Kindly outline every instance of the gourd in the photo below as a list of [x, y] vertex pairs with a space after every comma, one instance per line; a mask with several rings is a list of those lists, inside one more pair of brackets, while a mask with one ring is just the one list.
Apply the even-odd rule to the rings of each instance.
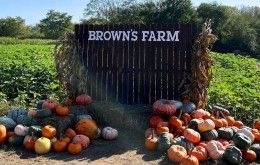
[[190, 102], [189, 103], [183, 104], [183, 106], [181, 108], [182, 112], [185, 113], [191, 114], [196, 108], [196, 105], [194, 103]]
[[185, 138], [189, 141], [193, 143], [198, 143], [199, 142], [201, 138], [199, 132], [196, 131], [192, 129], [187, 128], [189, 129], [184, 130], [184, 133], [183, 134]]
[[8, 143], [12, 146], [21, 146], [23, 144], [24, 136], [21, 136], [15, 135], [8, 138]]
[[42, 135], [42, 127], [41, 126], [33, 125], [34, 126], [30, 126], [28, 130], [28, 134], [31, 135], [38, 136], [38, 137]]
[[90, 142], [90, 140], [87, 136], [83, 135], [77, 135], [73, 138], [72, 142], [74, 143], [78, 143], [81, 144], [83, 149], [87, 148]]
[[211, 140], [211, 141], [207, 143], [206, 149], [209, 155], [213, 160], [217, 160], [222, 158], [223, 154], [224, 154], [225, 148], [220, 142], [213, 140]]
[[102, 133], [101, 134], [104, 139], [108, 140], [112, 140], [117, 138], [118, 136], [118, 131], [115, 129], [111, 127], [106, 127], [102, 129]]
[[2, 116], [4, 117], [0, 117], [0, 124], [4, 125], [5, 126], [7, 130], [13, 130], [17, 124], [16, 123], [13, 119], [9, 118], [10, 117]]
[[242, 154], [243, 159], [244, 159], [248, 162], [255, 162], [257, 160], [257, 156], [255, 152], [256, 151], [250, 150], [245, 150], [247, 151], [243, 151]]
[[75, 155], [75, 154], [79, 154], [82, 150], [82, 145], [78, 143], [73, 143], [73, 142], [69, 144], [67, 149], [69, 153]]
[[236, 146], [241, 149], [244, 150], [248, 149], [251, 145], [251, 143], [252, 143], [250, 138], [245, 135], [241, 133], [238, 133], [234, 135], [232, 141], [233, 139], [233, 141], [235, 145]]
[[154, 130], [152, 130], [152, 136], [147, 138], [146, 137], [145, 144], [145, 148], [148, 150], [156, 150], [158, 147], [158, 140], [156, 137], [155, 139]]
[[87, 105], [91, 103], [92, 103], [92, 98], [89, 96], [85, 94], [82, 94], [76, 97], [76, 103], [80, 105]]
[[81, 115], [77, 115], [76, 118], [76, 122], [78, 122], [83, 119], [91, 119], [93, 118], [89, 115], [83, 114]]
[[223, 159], [231, 163], [232, 164], [237, 164], [237, 165], [241, 164], [242, 160], [242, 154], [240, 150], [235, 146], [228, 146], [225, 151], [223, 155]]
[[194, 148], [194, 144], [186, 140], [184, 136], [180, 136], [178, 137], [173, 139], [172, 143], [170, 144], [173, 145], [179, 145], [183, 147], [187, 150], [189, 150], [193, 148]]
[[171, 134], [167, 132], [163, 132], [159, 137], [158, 142], [158, 149], [160, 152], [164, 152], [170, 147], [171, 143]]
[[11, 109], [13, 110], [9, 110], [7, 114], [7, 117], [12, 119], [16, 122], [18, 117], [22, 115], [27, 115], [27, 111], [24, 109]]
[[205, 141], [208, 141], [213, 140], [217, 138], [218, 138], [218, 133], [214, 128], [213, 130], [207, 131], [201, 133], [201, 139]]
[[29, 128], [20, 124], [19, 124], [15, 127], [14, 131], [16, 135], [21, 136], [26, 136], [28, 134], [29, 130]]
[[168, 116], [169, 116], [169, 117], [174, 115], [175, 114], [177, 109], [175, 103], [172, 101], [163, 99], [159, 99], [161, 100], [156, 100], [158, 101], [154, 102], [153, 106], [153, 110], [155, 114], [163, 115]]
[[18, 117], [17, 120], [17, 124], [21, 124], [27, 126], [31, 126], [33, 122], [32, 118], [27, 116], [28, 115], [22, 115]]
[[207, 158], [208, 155], [207, 152], [206, 148], [201, 146], [198, 146], [194, 147], [194, 148], [190, 150], [189, 154], [196, 157], [199, 161], [204, 162]]
[[187, 152], [185, 148], [179, 145], [172, 145], [169, 149], [168, 147], [167, 154], [167, 155], [170, 161], [177, 162], [181, 162], [186, 156], [187, 158]]
[[231, 140], [233, 138], [234, 132], [232, 128], [230, 127], [222, 127], [224, 128], [220, 128], [217, 130], [218, 134], [219, 137], [224, 139]]
[[45, 154], [49, 152], [51, 148], [51, 143], [50, 139], [44, 137], [40, 137], [42, 138], [37, 139], [34, 146], [34, 149], [37, 154]]
[[48, 117], [52, 115], [52, 111], [49, 109], [41, 109], [43, 110], [38, 110], [34, 117], [39, 118], [43, 118]]
[[95, 121], [90, 119], [83, 119], [79, 121], [76, 125], [76, 130], [77, 134], [81, 134], [85, 135], [91, 139], [95, 139], [95, 138], [98, 134], [98, 128]]

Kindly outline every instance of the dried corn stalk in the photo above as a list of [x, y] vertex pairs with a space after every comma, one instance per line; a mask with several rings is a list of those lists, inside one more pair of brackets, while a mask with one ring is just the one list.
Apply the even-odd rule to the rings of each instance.
[[216, 35], [211, 34], [212, 29], [211, 28], [211, 24], [210, 20], [204, 23], [202, 28], [202, 32], [198, 37], [195, 42], [193, 46], [192, 62], [191, 66], [192, 74], [192, 80], [189, 91], [190, 91], [191, 100], [196, 104], [197, 108], [205, 108], [207, 101], [208, 88], [210, 83], [211, 77], [211, 70], [212, 60], [210, 56], [209, 57], [210, 49], [217, 39]]

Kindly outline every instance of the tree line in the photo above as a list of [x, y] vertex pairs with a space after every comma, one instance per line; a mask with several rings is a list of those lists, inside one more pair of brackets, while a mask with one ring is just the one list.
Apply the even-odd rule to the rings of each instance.
[[[82, 23], [97, 24], [174, 24], [178, 23], [182, 24], [189, 23], [195, 23], [200, 27], [207, 18], [212, 20], [213, 33], [217, 35], [219, 40], [214, 46], [213, 50], [220, 52], [245, 52], [253, 55], [260, 54], [260, 7], [244, 7], [239, 9], [235, 7], [226, 6], [215, 3], [202, 3], [197, 8], [193, 7], [190, 0], [149, 0], [141, 2], [134, 0], [91, 0], [87, 5], [83, 13], [84, 17], [81, 21]], [[10, 17], [0, 19], [0, 36], [5, 36], [25, 38], [41, 38], [56, 39], [65, 32], [73, 29], [72, 17], [66, 13], [59, 12], [51, 10], [47, 13], [46, 18], [42, 19], [36, 26], [29, 26], [25, 25], [25, 20], [19, 17], [12, 18]]]

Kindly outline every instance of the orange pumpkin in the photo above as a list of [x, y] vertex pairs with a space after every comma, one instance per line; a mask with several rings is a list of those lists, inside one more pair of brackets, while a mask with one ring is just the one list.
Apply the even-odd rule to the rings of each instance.
[[62, 152], [66, 150], [67, 146], [68, 143], [62, 140], [59, 140], [55, 141], [52, 145], [53, 150], [56, 152]]
[[188, 156], [181, 161], [181, 165], [199, 165], [199, 163], [198, 159], [194, 156], [190, 155], [191, 156]]
[[7, 137], [7, 130], [5, 126], [1, 124], [0, 127], [0, 144], [3, 144], [5, 141]]
[[257, 157], [256, 153], [252, 150], [245, 150], [247, 151], [243, 151], [242, 154], [243, 157], [246, 161], [251, 162], [255, 162], [257, 158]]
[[56, 128], [50, 125], [46, 125], [46, 126], [42, 128], [42, 136], [47, 138], [50, 139], [54, 138], [56, 135]]
[[83, 119], [79, 121], [76, 125], [76, 130], [77, 134], [80, 134], [85, 135], [91, 139], [95, 139], [95, 138], [98, 134], [98, 128], [95, 121], [91, 119]]
[[229, 141], [228, 141], [225, 139], [219, 139], [216, 141], [218, 141], [226, 148], [230, 145]]
[[30, 151], [34, 151], [34, 146], [37, 139], [37, 138], [33, 136], [28, 135], [26, 136], [25, 136], [23, 144], [26, 149]]
[[65, 136], [71, 138], [72, 139], [75, 135], [76, 137], [76, 133], [73, 129], [69, 128], [65, 131]]
[[158, 140], [159, 139], [155, 138], [154, 134], [154, 130], [152, 130], [152, 136], [147, 138], [146, 137], [145, 144], [145, 148], [148, 150], [156, 150], [158, 147]]
[[16, 136], [15, 135], [14, 131], [8, 131], [6, 136], [6, 140], [7, 139], [12, 136]]
[[174, 134], [178, 136], [179, 135], [183, 135], [184, 130], [188, 127], [184, 126], [180, 126], [182, 127], [177, 128], [175, 132], [173, 131]]
[[222, 120], [223, 127], [227, 127], [228, 125], [228, 123], [226, 119], [222, 118], [221, 120]]
[[172, 116], [169, 120], [169, 122], [170, 126], [171, 126], [177, 129], [181, 127], [182, 126], [182, 122], [178, 117], [174, 116]]
[[63, 141], [67, 143], [68, 145], [71, 141], [72, 140], [68, 137], [64, 137], [60, 139], [62, 140], [60, 141]]
[[255, 139], [256, 142], [260, 142], [260, 132], [256, 129], [252, 129], [252, 134], [254, 135]]
[[198, 127], [199, 131], [203, 132], [213, 130], [215, 128], [215, 124], [211, 119], [207, 119], [202, 122], [198, 123]]
[[235, 120], [232, 116], [228, 116], [225, 118], [228, 123], [228, 126], [233, 126], [235, 122]]
[[192, 129], [189, 128], [183, 131], [185, 132], [183, 134], [185, 138], [189, 141], [193, 143], [198, 143], [200, 141], [201, 137], [199, 133], [199, 132], [196, 131]]
[[215, 128], [219, 128], [223, 127], [223, 123], [222, 119], [215, 119], [217, 118], [213, 119], [214, 125], [215, 123]]
[[206, 148], [201, 146], [197, 146], [195, 147], [191, 150], [189, 152], [190, 155], [195, 156], [198, 160], [202, 162], [206, 160], [208, 155], [207, 152]]
[[160, 126], [162, 127], [157, 127], [156, 130], [156, 134], [159, 136], [161, 133], [165, 132], [169, 132], [169, 128], [168, 127]]
[[206, 148], [207, 144], [207, 141], [202, 141], [196, 146], [202, 146], [200, 147]]
[[79, 154], [82, 150], [82, 145], [79, 143], [70, 143], [68, 146], [67, 151], [71, 154], [76, 155], [74, 154]]
[[73, 139], [73, 141], [72, 139], [73, 143], [78, 143], [82, 145], [82, 149], [86, 149], [88, 146], [90, 142], [89, 138], [87, 136], [83, 135], [76, 135]]
[[71, 98], [67, 98], [64, 103], [65, 106], [71, 106], [76, 104], [76, 101], [75, 100]]
[[91, 103], [92, 102], [92, 98], [88, 95], [84, 94], [82, 94], [76, 97], [76, 103], [80, 105], [87, 105]]
[[42, 105], [42, 109], [49, 109], [53, 111], [55, 111], [56, 107], [58, 104], [56, 101], [52, 100], [48, 100], [44, 101], [44, 103]]
[[187, 113], [185, 113], [181, 115], [181, 120], [184, 121], [184, 125], [188, 125], [188, 124], [191, 120], [191, 116]]
[[163, 118], [161, 116], [157, 115], [154, 115], [150, 117], [149, 122], [149, 126], [152, 128], [156, 128], [158, 124], [158, 123], [163, 122]]
[[56, 114], [60, 116], [67, 116], [69, 112], [69, 109], [66, 107], [64, 107], [60, 105], [59, 104], [56, 108]]
[[169, 116], [169, 117], [174, 115], [177, 109], [176, 110], [176, 106], [175, 103], [170, 100], [162, 99], [158, 100], [153, 103], [153, 110], [155, 114], [164, 115]]
[[193, 111], [191, 115], [193, 119], [194, 118], [198, 118], [196, 119], [203, 118], [208, 118], [210, 115], [210, 113], [202, 109], [198, 109], [198, 110]]
[[232, 125], [240, 129], [240, 127], [241, 129], [244, 125], [242, 121], [235, 121], [234, 125]]
[[187, 158], [187, 152], [185, 148], [179, 145], [172, 145], [167, 151], [167, 155], [169, 159], [170, 160], [174, 162], [181, 162], [186, 156]]
[[255, 129], [260, 130], [260, 121], [255, 121], [253, 125], [254, 130]]

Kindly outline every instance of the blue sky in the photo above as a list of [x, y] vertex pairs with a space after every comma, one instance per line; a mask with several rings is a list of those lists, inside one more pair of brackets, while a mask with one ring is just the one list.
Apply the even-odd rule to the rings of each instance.
[[[86, 5], [89, 1], [90, 0], [1, 0], [0, 13], [0, 18], [1, 18], [9, 16], [15, 17], [13, 16], [20, 16], [26, 20], [26, 24], [34, 25], [35, 24], [39, 22], [39, 20], [43, 19], [48, 11], [52, 9], [58, 11], [67, 12], [68, 14], [73, 16], [73, 22], [78, 22], [83, 16], [83, 12]], [[246, 6], [259, 6], [260, 8], [260, 0], [215, 0], [218, 3], [231, 6], [235, 6], [239, 7]], [[214, 0], [191, 0], [194, 6], [198, 6], [201, 2], [214, 2]]]

